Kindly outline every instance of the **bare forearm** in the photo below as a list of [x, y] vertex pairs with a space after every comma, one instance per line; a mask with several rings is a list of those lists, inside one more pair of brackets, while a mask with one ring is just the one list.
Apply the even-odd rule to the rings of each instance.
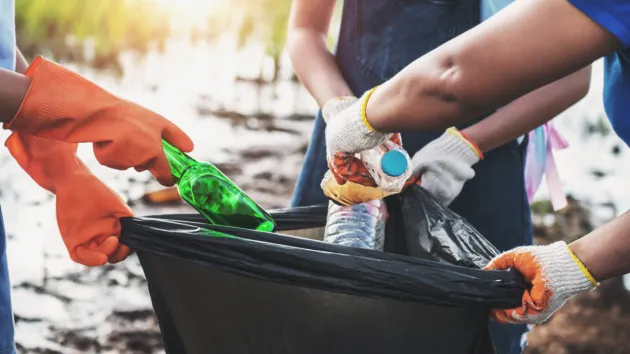
[[20, 48], [16, 48], [16, 72], [22, 74], [26, 73], [25, 72], [28, 67], [28, 63], [23, 55], [19, 49]]
[[19, 49], [16, 47], [16, 72], [0, 69], [0, 121], [3, 123], [11, 121], [19, 109], [30, 84], [30, 79], [23, 75], [27, 68], [28, 64]]
[[351, 90], [343, 78], [332, 54], [328, 49], [326, 45], [326, 37], [319, 33], [309, 30], [299, 29], [292, 32], [289, 37], [289, 51], [295, 72], [301, 82], [321, 107], [329, 100], [336, 97], [353, 95]]
[[370, 123], [378, 130], [386, 132], [442, 129], [474, 119], [514, 100], [533, 90], [553, 82], [585, 67], [597, 59], [620, 48], [619, 40], [564, 0], [531, 0], [516, 2], [483, 23], [415, 61], [375, 91], [368, 102], [366, 115]]
[[296, 75], [321, 107], [329, 100], [336, 97], [353, 95], [351, 91], [340, 72], [334, 57], [327, 46], [327, 36], [336, 0], [294, 0], [291, 7], [288, 32], [288, 39], [287, 43], [290, 56]]
[[630, 273], [630, 212], [626, 212], [621, 216], [568, 245], [598, 281], [603, 281], [610, 278]]
[[588, 67], [530, 93], [514, 101], [478, 123], [471, 126], [463, 131], [470, 139], [476, 143], [483, 152], [489, 151], [521, 136], [552, 119], [583, 98], [588, 92], [590, 77], [590, 65]]
[[11, 121], [19, 109], [29, 87], [30, 83], [30, 79], [27, 77], [18, 73], [3, 69], [0, 68], [0, 122], [4, 123]]

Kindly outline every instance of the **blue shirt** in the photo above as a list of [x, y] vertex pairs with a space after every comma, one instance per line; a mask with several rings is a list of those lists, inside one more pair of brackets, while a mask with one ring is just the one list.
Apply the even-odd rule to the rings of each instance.
[[508, 5], [515, 1], [513, 0], [482, 0], [480, 5], [481, 15], [481, 22], [486, 20]]
[[[14, 327], [10, 293], [11, 288], [9, 278], [6, 251], [6, 240], [1, 211], [0, 212], [0, 354], [16, 354], [14, 342]], [[15, 59], [16, 49], [14, 9], [14, 4], [13, 0], [0, 0], [0, 67], [6, 69], [13, 71], [15, 70]]]
[[16, 60], [16, 49], [14, 6], [13, 0], [0, 0], [0, 67], [6, 69], [13, 71], [15, 70]]
[[604, 59], [604, 105], [606, 113], [616, 133], [624, 140], [626, 144], [630, 146], [630, 0], [568, 0], [579, 10], [613, 34], [623, 43], [624, 49], [610, 55]]

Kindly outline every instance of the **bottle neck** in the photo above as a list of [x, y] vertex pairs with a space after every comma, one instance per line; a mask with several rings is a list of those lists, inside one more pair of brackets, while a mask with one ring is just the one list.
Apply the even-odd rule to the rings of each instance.
[[164, 151], [170, 166], [171, 171], [173, 178], [176, 183], [180, 180], [184, 173], [191, 167], [197, 164], [197, 161], [192, 158], [181, 151], [169, 143], [162, 139], [162, 143]]

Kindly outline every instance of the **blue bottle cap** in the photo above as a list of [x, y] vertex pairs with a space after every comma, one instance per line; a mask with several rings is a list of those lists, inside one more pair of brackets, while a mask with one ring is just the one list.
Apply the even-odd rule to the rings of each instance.
[[398, 150], [392, 150], [387, 152], [382, 156], [381, 163], [381, 167], [384, 172], [388, 175], [394, 177], [400, 176], [407, 170], [408, 166], [408, 161], [404, 153]]

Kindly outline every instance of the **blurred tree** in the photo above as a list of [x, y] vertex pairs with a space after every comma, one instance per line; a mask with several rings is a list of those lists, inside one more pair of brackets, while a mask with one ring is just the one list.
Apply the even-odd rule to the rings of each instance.
[[[238, 47], [241, 48], [249, 43], [264, 43], [265, 54], [272, 58], [274, 65], [273, 83], [278, 80], [280, 60], [285, 48], [290, 9], [292, 0], [232, 0], [224, 3], [223, 9], [209, 19], [209, 27], [208, 38], [215, 38], [221, 35], [230, 34], [235, 35]], [[331, 33], [329, 37], [329, 45], [332, 50], [338, 31], [338, 26], [343, 2], [338, 1], [333, 17]], [[263, 82], [262, 76], [256, 81]]]
[[120, 71], [119, 54], [126, 50], [145, 52], [153, 42], [161, 49], [170, 32], [170, 27], [167, 11], [162, 11], [148, 0], [16, 0], [16, 27], [19, 47], [29, 59], [40, 53], [51, 56], [58, 60], [70, 60], [80, 62], [88, 62], [96, 68], [112, 68]]
[[285, 47], [288, 21], [291, 3], [291, 0], [232, 0], [231, 5], [230, 14], [235, 17], [237, 41], [239, 48], [245, 45], [250, 41], [258, 42], [265, 44], [265, 53], [273, 59], [274, 71], [272, 82], [277, 81], [280, 69], [280, 58]]
[[[28, 59], [40, 53], [58, 60], [65, 60], [89, 64], [97, 68], [120, 69], [119, 54], [125, 51], [146, 52], [151, 45], [156, 45], [158, 49], [163, 48], [166, 39], [174, 34], [172, 20], [176, 15], [172, 10], [177, 8], [177, 2], [161, 2], [160, 7], [155, 0], [16, 0], [16, 21], [18, 44]], [[273, 60], [274, 71], [272, 81], [277, 81], [280, 71], [280, 60], [285, 47], [291, 0], [223, 0], [219, 9], [211, 14], [205, 28], [191, 28], [189, 34], [192, 40], [204, 39], [213, 40], [226, 35], [235, 38], [239, 49], [251, 43], [264, 44], [265, 54]], [[329, 43], [332, 47], [336, 33], [336, 27], [341, 7], [337, 6]], [[263, 83], [262, 70], [257, 82]]]

